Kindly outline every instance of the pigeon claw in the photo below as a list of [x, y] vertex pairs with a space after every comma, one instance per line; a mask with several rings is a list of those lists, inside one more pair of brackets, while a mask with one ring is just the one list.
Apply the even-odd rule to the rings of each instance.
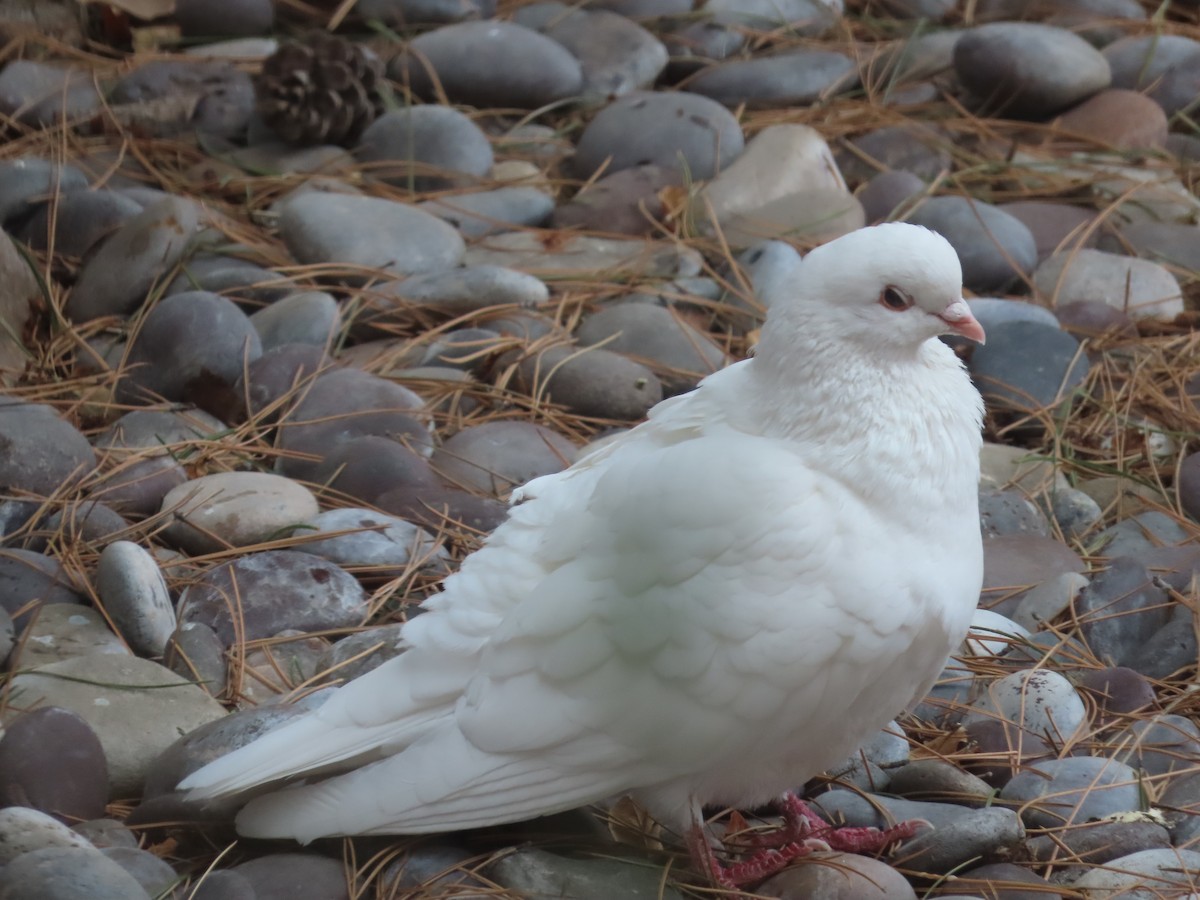
[[818, 852], [839, 852], [861, 854], [880, 854], [895, 844], [911, 838], [930, 825], [919, 819], [902, 822], [889, 828], [836, 826], [829, 824], [800, 799], [789, 792], [777, 801], [784, 818], [783, 826], [768, 833], [741, 836], [736, 844], [754, 851], [744, 860], [728, 864], [720, 862], [701, 825], [694, 826], [688, 837], [688, 845], [694, 862], [715, 885], [734, 891], [778, 873], [796, 860]]

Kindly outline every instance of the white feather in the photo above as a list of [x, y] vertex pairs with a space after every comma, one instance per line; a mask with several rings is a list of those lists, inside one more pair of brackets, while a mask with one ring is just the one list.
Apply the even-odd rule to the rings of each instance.
[[[441, 831], [518, 820], [630, 792], [670, 826], [683, 827], [696, 803], [757, 804], [779, 794], [842, 758], [929, 685], [965, 632], [978, 596], [983, 566], [976, 501], [981, 403], [959, 363], [935, 336], [946, 328], [937, 315], [962, 295], [958, 260], [944, 240], [914, 226], [894, 225], [862, 230], [810, 253], [785, 296], [772, 297], [758, 356], [708, 377], [695, 392], [656, 406], [648, 421], [558, 474], [537, 479], [519, 492], [510, 516], [404, 630], [405, 653], [340, 690], [323, 708], [199, 770], [180, 785], [199, 797], [223, 794], [349, 765], [359, 768], [316, 783], [285, 788], [251, 801], [237, 821], [244, 834], [309, 840], [323, 835]], [[885, 285], [901, 286], [917, 303], [900, 314], [875, 302]]]

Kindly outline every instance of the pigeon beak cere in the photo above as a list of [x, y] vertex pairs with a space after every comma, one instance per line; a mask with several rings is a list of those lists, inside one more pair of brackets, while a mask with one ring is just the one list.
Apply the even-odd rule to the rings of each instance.
[[943, 321], [952, 332], [982, 345], [986, 342], [986, 335], [981, 325], [975, 318], [964, 300], [959, 299], [948, 305], [938, 317]]

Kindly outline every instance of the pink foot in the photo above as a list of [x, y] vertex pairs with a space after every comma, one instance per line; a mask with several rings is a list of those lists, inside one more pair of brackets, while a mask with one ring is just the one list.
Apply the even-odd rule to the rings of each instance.
[[835, 827], [826, 822], [801, 800], [789, 792], [778, 801], [784, 815], [784, 826], [769, 833], [738, 838], [738, 843], [755, 851], [744, 861], [727, 865], [720, 863], [702, 828], [696, 825], [689, 834], [688, 845], [694, 862], [717, 885], [731, 889], [762, 880], [781, 871], [795, 860], [815, 852], [834, 851], [853, 853], [881, 853], [893, 844], [913, 837], [928, 824], [920, 820], [907, 821], [883, 830], [872, 827]]

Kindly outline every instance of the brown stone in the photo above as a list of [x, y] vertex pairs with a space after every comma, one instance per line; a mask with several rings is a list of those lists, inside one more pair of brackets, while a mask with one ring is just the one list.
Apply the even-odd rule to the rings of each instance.
[[1168, 130], [1168, 121], [1165, 113], [1160, 105], [1145, 95], [1132, 90], [1110, 89], [1094, 95], [1066, 112], [1057, 119], [1055, 124], [1065, 137], [1081, 137], [1091, 141], [1118, 149], [1132, 149], [1165, 146]]

